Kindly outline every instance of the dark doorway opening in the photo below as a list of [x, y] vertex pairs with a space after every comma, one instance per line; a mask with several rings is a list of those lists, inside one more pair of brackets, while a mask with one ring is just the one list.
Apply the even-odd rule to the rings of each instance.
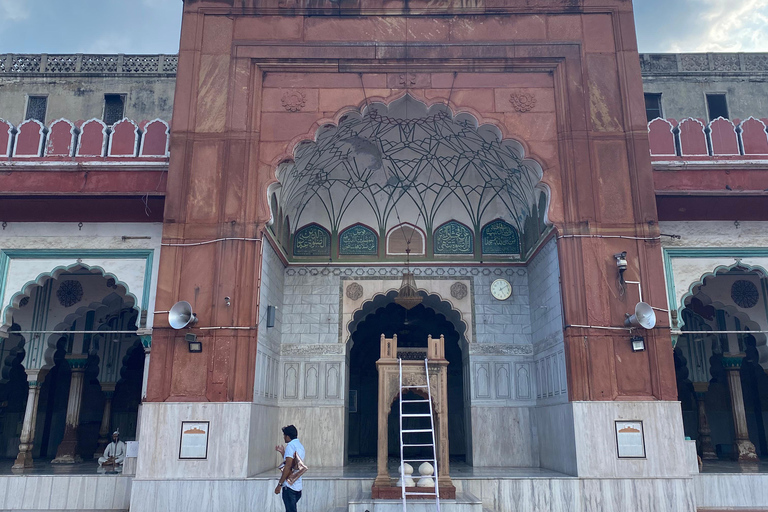
[[[442, 314], [422, 304], [408, 311], [395, 303], [391, 302], [376, 309], [359, 322], [352, 335], [353, 347], [350, 353], [350, 366], [349, 387], [351, 396], [356, 396], [356, 403], [351, 403], [348, 421], [348, 456], [351, 460], [376, 458], [377, 446], [378, 404], [378, 376], [376, 364], [380, 354], [380, 338], [383, 333], [388, 338], [397, 333], [399, 347], [426, 348], [428, 336], [438, 337], [444, 334], [446, 358], [449, 362], [448, 371], [448, 430], [450, 455], [452, 460], [465, 461], [467, 453], [462, 352], [460, 344], [461, 336], [452, 322]], [[389, 456], [399, 458], [399, 434], [398, 405], [396, 400], [391, 406], [389, 418]]]

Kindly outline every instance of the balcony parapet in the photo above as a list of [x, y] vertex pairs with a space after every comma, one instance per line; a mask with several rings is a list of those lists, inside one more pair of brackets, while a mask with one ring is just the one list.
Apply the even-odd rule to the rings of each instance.
[[36, 120], [29, 119], [16, 126], [0, 118], [0, 162], [37, 162], [41, 160], [49, 162], [95, 160], [116, 161], [127, 160], [167, 161], [169, 154], [169, 143], [170, 127], [166, 121], [159, 119], [137, 123], [129, 119], [125, 118], [110, 126], [97, 119], [73, 122], [66, 119], [58, 119], [46, 126]]
[[177, 71], [178, 55], [163, 54], [147, 55], [115, 54], [0, 54], [0, 76], [15, 75], [160, 75], [174, 77]]
[[701, 119], [691, 118], [680, 120], [658, 118], [648, 123], [650, 152], [654, 162], [670, 161], [723, 162], [737, 162], [764, 161], [768, 160], [768, 132], [766, 128], [768, 120], [751, 117], [743, 121], [726, 119], [721, 117], [708, 123]]

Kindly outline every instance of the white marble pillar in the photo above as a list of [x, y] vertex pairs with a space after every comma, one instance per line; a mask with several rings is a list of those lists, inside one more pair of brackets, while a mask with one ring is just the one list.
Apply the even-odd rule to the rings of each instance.
[[46, 372], [41, 370], [27, 370], [28, 391], [28, 395], [20, 440], [19, 452], [12, 469], [25, 469], [34, 467], [32, 454], [37, 418], [38, 405], [41, 386], [45, 376]]
[[51, 462], [55, 464], [70, 464], [82, 461], [77, 452], [78, 443], [77, 438], [81, 405], [85, 366], [87, 362], [87, 354], [66, 355], [66, 357], [71, 369], [71, 379], [69, 392], [64, 436], [57, 450], [56, 456]]
[[104, 408], [99, 433], [97, 448], [94, 454], [94, 458], [97, 459], [102, 456], [104, 451], [111, 440], [110, 422], [111, 424], [111, 407], [116, 383], [112, 382], [104, 382], [100, 385], [105, 397]]
[[741, 462], [757, 462], [758, 458], [754, 444], [750, 441], [749, 436], [743, 397], [740, 371], [742, 362], [745, 354], [723, 354], [723, 365], [727, 371], [732, 408], [732, 414], [734, 423], [735, 435], [734, 449], [737, 460]]

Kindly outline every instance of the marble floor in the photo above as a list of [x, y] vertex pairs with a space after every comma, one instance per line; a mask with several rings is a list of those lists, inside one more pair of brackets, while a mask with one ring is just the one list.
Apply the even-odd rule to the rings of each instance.
[[35, 467], [23, 470], [13, 470], [12, 466], [15, 460], [10, 458], [0, 458], [0, 476], [11, 475], [101, 475], [109, 476], [119, 474], [111, 471], [105, 471], [105, 469], [98, 466], [97, 461], [93, 460], [72, 464], [51, 464], [50, 461], [35, 461]]
[[740, 463], [736, 461], [724, 460], [708, 461], [704, 461], [700, 473], [717, 474], [752, 473], [768, 474], [768, 460], [764, 459], [754, 463]]

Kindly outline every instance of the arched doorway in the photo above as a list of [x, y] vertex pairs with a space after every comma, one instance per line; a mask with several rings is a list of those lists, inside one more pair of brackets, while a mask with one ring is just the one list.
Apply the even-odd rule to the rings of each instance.
[[[399, 348], [426, 348], [428, 336], [438, 337], [444, 334], [446, 358], [449, 362], [448, 371], [448, 428], [450, 459], [462, 462], [469, 460], [468, 426], [468, 407], [465, 403], [463, 353], [462, 346], [467, 346], [462, 334], [456, 326], [459, 314], [450, 309], [450, 305], [437, 297], [421, 292], [426, 301], [408, 311], [393, 301], [397, 292], [393, 291], [385, 295], [380, 295], [368, 303], [356, 314], [351, 335], [352, 345], [349, 362], [349, 376], [350, 404], [348, 420], [347, 449], [349, 460], [374, 461], [376, 456], [378, 411], [378, 377], [376, 363], [380, 355], [380, 335], [391, 337], [397, 333]], [[389, 422], [389, 457], [399, 457], [399, 425], [397, 399], [390, 407]]]
[[[700, 454], [704, 460], [744, 458], [745, 450], [760, 457], [768, 457], [768, 436], [765, 429], [768, 424], [768, 362], [765, 331], [768, 327], [768, 313], [765, 292], [768, 281], [763, 273], [737, 264], [706, 275], [692, 286], [683, 300], [684, 307], [680, 314], [682, 329], [675, 350], [675, 367], [686, 435], [697, 440]], [[747, 427], [740, 430], [739, 423]]]
[[[13, 412], [35, 395], [37, 406], [33, 411], [21, 411], [22, 425], [29, 425], [29, 440], [21, 439], [18, 422], [10, 430], [16, 437], [0, 434], [4, 456], [18, 458], [14, 467], [29, 468], [33, 458], [62, 463], [93, 459], [95, 453], [101, 456], [114, 422], [113, 410], [110, 406], [116, 386], [120, 392], [118, 412], [125, 439], [130, 440], [136, 431], [137, 404], [140, 400], [144, 366], [144, 350], [133, 350], [142, 344], [136, 333], [139, 313], [135, 307], [136, 298], [128, 292], [126, 286], [97, 268], [77, 264], [66, 268], [61, 267], [26, 285], [14, 297], [4, 316], [15, 319], [12, 325], [5, 324], [10, 337], [8, 341], [28, 340], [17, 347], [14, 358], [4, 357], [11, 366], [5, 373], [11, 376], [18, 374], [14, 381], [28, 398], [14, 400], [12, 408], [0, 407], [0, 420], [4, 428]], [[0, 393], [9, 387], [0, 385]]]
[[[12, 334], [7, 338], [0, 338], [0, 458], [15, 457], [17, 452], [28, 394], [27, 378], [22, 363], [26, 354], [24, 347], [26, 342], [25, 338], [19, 334]], [[12, 330], [19, 330], [18, 324], [12, 324]]]

